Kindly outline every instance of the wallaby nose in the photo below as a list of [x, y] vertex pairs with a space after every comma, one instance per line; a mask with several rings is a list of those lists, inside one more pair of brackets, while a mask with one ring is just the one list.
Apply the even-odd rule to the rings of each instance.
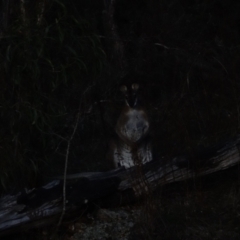
[[131, 98], [126, 99], [127, 103], [130, 108], [132, 108], [136, 107], [137, 103], [137, 97], [136, 96], [132, 96]]

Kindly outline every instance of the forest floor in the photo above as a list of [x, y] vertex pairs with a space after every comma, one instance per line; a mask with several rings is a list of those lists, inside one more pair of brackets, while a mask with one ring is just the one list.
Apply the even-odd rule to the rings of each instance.
[[[240, 188], [239, 167], [237, 166], [230, 169], [212, 174], [206, 177], [198, 178], [194, 180], [170, 184], [162, 187], [153, 193], [130, 205], [117, 208], [101, 209], [96, 206], [90, 213], [80, 215], [74, 219], [64, 222], [57, 237], [52, 239], [59, 240], [91, 240], [95, 239], [112, 240], [130, 240], [141, 239], [145, 240], [160, 239], [166, 240], [170, 239], [199, 240], [227, 240], [225, 239], [235, 240], [240, 239]], [[50, 239], [52, 232], [52, 225], [48, 228], [30, 230], [27, 232], [2, 238], [2, 240], [23, 240], [27, 239], [44, 240]]]

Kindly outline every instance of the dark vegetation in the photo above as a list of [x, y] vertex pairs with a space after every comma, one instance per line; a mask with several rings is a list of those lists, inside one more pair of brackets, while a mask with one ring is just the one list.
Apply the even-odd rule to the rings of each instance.
[[[183, 154], [195, 155], [204, 148], [226, 140], [238, 134], [240, 114], [239, 107], [240, 77], [240, 3], [236, 1], [207, 0], [197, 1], [172, 1], [117, 0], [114, 9], [113, 21], [116, 25], [117, 37], [109, 31], [108, 5], [112, 1], [65, 1], [59, 0], [33, 2], [29, 1], [18, 1], [11, 3], [7, 0], [1, 0], [0, 59], [1, 84], [0, 93], [0, 157], [0, 182], [1, 192], [15, 192], [22, 188], [39, 186], [54, 176], [63, 175], [66, 156], [68, 156], [68, 173], [91, 171], [104, 171], [109, 169], [109, 164], [105, 160], [107, 145], [122, 104], [118, 90], [120, 83], [139, 82], [142, 86], [143, 95], [152, 123], [152, 137], [157, 156], [164, 156], [168, 158]], [[200, 183], [190, 190], [186, 187], [180, 194], [181, 198], [178, 206], [176, 196], [169, 198], [162, 194], [157, 205], [154, 200], [154, 214], [151, 214], [154, 224], [162, 222], [165, 232], [149, 231], [148, 239], [161, 239], [151, 233], [161, 234], [164, 239], [232, 239], [239, 239], [239, 228], [236, 223], [239, 219], [239, 180], [235, 171], [235, 178], [231, 180], [231, 174], [221, 175], [212, 188]], [[189, 235], [184, 235], [182, 224], [189, 225]], [[69, 140], [76, 128], [68, 155], [67, 151]], [[175, 237], [171, 235], [174, 231], [180, 233]], [[216, 235], [221, 229], [225, 234]], [[214, 226], [214, 219], [220, 219]], [[204, 230], [210, 234], [203, 235]]]
[[189, 181], [172, 184], [154, 194], [148, 205], [141, 207], [143, 210], [141, 218], [138, 224], [136, 224], [133, 230], [131, 239], [162, 239], [166, 240], [177, 239], [184, 239], [188, 240], [193, 239], [203, 240], [218, 239], [216, 240], [232, 239], [236, 240], [240, 238], [239, 217], [240, 206], [239, 197], [239, 169], [231, 169], [224, 172], [219, 172], [207, 177], [193, 181]]

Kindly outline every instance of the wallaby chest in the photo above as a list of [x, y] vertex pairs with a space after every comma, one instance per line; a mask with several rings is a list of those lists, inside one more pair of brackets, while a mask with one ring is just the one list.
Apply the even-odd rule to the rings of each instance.
[[138, 142], [148, 133], [149, 129], [149, 121], [145, 111], [141, 109], [124, 109], [118, 119], [115, 130], [119, 137], [124, 141], [128, 142], [129, 144]]

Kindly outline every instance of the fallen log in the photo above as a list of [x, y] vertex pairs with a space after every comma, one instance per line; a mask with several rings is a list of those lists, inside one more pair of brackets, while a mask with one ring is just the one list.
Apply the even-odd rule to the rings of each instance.
[[[233, 140], [229, 141], [224, 144], [210, 148], [203, 152], [199, 153], [194, 157], [184, 156], [175, 158], [168, 161], [163, 158], [148, 163], [142, 166], [137, 166], [127, 169], [122, 168], [116, 169], [106, 172], [92, 172], [67, 175], [66, 200], [67, 198], [66, 215], [70, 215], [76, 211], [85, 207], [92, 202], [108, 203], [115, 200], [119, 205], [126, 195], [129, 201], [145, 194], [150, 190], [153, 191], [158, 187], [170, 183], [190, 179], [206, 175], [235, 166], [240, 162], [239, 146], [240, 142], [240, 135]], [[38, 189], [25, 190], [15, 195], [9, 195], [3, 196], [0, 200], [0, 235], [6, 234], [14, 229], [15, 231], [27, 228], [37, 227], [56, 222], [62, 211], [63, 205], [62, 197], [63, 179], [59, 178]]]

